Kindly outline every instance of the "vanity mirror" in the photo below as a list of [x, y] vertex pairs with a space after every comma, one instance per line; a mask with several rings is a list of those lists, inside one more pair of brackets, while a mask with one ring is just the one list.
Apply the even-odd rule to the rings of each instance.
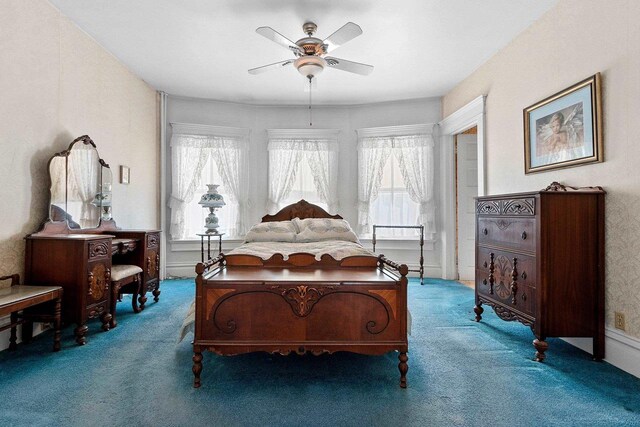
[[112, 175], [109, 166], [100, 158], [95, 144], [88, 135], [84, 135], [73, 140], [68, 149], [53, 156], [49, 163], [49, 170], [51, 181], [51, 193], [49, 215], [50, 221], [66, 221], [69, 229], [87, 229], [99, 227], [101, 220], [111, 220], [111, 199]]

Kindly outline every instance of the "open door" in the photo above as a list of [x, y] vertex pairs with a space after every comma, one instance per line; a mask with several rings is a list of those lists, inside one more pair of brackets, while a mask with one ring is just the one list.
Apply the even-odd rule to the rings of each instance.
[[456, 263], [458, 280], [469, 285], [473, 285], [475, 276], [475, 204], [474, 199], [478, 194], [477, 128], [475, 127], [455, 136], [456, 190]]

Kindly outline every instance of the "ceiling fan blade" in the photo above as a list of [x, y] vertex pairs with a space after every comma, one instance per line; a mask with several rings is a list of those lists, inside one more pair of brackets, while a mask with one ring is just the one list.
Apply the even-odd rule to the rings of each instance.
[[272, 69], [281, 68], [290, 64], [294, 62], [294, 60], [290, 59], [292, 60], [288, 60], [275, 63], [255, 68], [251, 69], [248, 70], [249, 74], [253, 74], [254, 75], [263, 73]]
[[354, 38], [362, 34], [363, 32], [360, 26], [352, 22], [348, 22], [325, 39], [322, 43], [325, 47], [325, 53], [332, 51], [343, 45]]
[[329, 67], [353, 73], [363, 75], [369, 75], [373, 71], [374, 67], [370, 65], [345, 60], [333, 57], [325, 57], [326, 62]]
[[288, 49], [298, 56], [304, 54], [304, 50], [297, 45], [292, 41], [285, 37], [281, 34], [274, 30], [270, 27], [260, 27], [256, 29], [257, 33], [274, 42]]

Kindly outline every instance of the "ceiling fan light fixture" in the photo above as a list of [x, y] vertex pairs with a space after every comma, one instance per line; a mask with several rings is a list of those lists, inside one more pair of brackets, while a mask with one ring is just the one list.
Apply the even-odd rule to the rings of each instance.
[[295, 68], [305, 77], [309, 78], [310, 76], [314, 77], [320, 74], [323, 70], [327, 64], [325, 60], [322, 57], [309, 55], [310, 56], [302, 56], [295, 60], [294, 63]]

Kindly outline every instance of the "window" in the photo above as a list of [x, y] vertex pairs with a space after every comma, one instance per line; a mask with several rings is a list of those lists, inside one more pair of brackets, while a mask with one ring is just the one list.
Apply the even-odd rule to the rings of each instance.
[[171, 194], [169, 205], [171, 210], [170, 235], [172, 240], [180, 240], [196, 238], [196, 233], [204, 232], [204, 220], [209, 211], [198, 204], [201, 197], [207, 190], [206, 184], [220, 184], [218, 191], [224, 196], [226, 205], [216, 211], [220, 224], [219, 230], [229, 237], [241, 236], [246, 232], [249, 197], [248, 185], [247, 148], [248, 130], [215, 126], [172, 123], [173, 132], [171, 140]]
[[[412, 125], [358, 130], [358, 232], [362, 235], [371, 235], [373, 225], [424, 225], [425, 238], [433, 238], [435, 233], [435, 210], [433, 190], [434, 170], [434, 141], [432, 135], [432, 125]], [[418, 231], [410, 229], [379, 229], [379, 236], [416, 236]]]
[[196, 234], [204, 232], [205, 219], [209, 213], [209, 209], [205, 208], [198, 204], [202, 195], [207, 192], [207, 184], [221, 184], [218, 188], [218, 192], [223, 195], [226, 205], [220, 209], [216, 209], [216, 215], [219, 219], [220, 226], [218, 230], [221, 233], [225, 233], [225, 237], [235, 237], [237, 234], [235, 230], [238, 212], [238, 203], [222, 184], [222, 179], [219, 174], [218, 167], [211, 155], [207, 161], [203, 168], [201, 176], [195, 189], [195, 193], [193, 199], [187, 205], [185, 215], [185, 219], [186, 239], [193, 239], [197, 238]]
[[269, 154], [269, 179], [268, 212], [272, 214], [287, 205], [303, 199], [317, 205], [330, 212], [337, 210], [338, 201], [337, 197], [338, 157], [337, 131], [324, 129], [294, 130], [268, 130], [269, 138], [268, 150]]
[[296, 169], [295, 181], [289, 194], [280, 204], [280, 208], [290, 204], [295, 203], [302, 199], [306, 200], [308, 202], [319, 206], [326, 210], [329, 209], [327, 205], [322, 199], [317, 190], [314, 182], [314, 178], [309, 165], [309, 156], [302, 156]]
[[[370, 213], [372, 224], [385, 225], [415, 225], [418, 223], [419, 211], [419, 204], [411, 200], [409, 193], [405, 185], [398, 161], [393, 152], [389, 157], [383, 169], [382, 182], [377, 197], [371, 204]], [[414, 237], [419, 236], [419, 231], [414, 229], [376, 229], [376, 235], [380, 237]]]

